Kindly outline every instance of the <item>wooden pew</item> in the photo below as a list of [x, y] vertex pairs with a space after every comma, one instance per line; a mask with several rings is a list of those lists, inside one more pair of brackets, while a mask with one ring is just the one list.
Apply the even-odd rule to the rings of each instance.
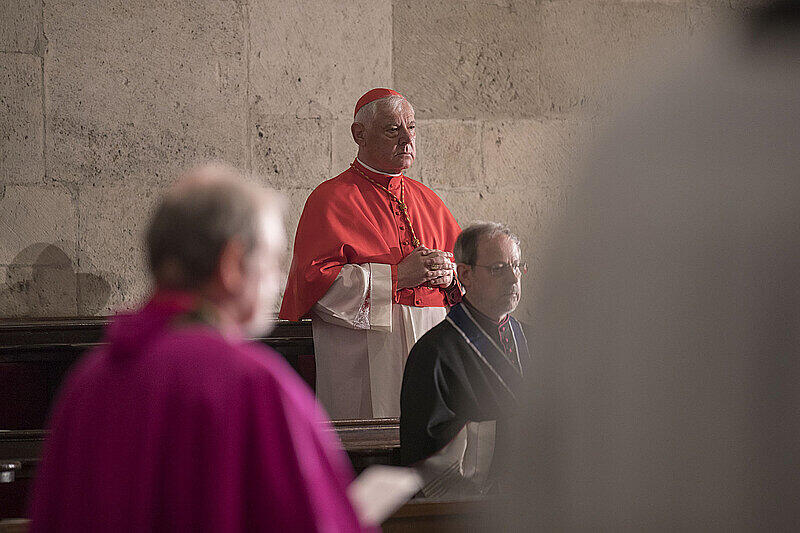
[[[61, 382], [72, 365], [89, 349], [101, 342], [104, 329], [109, 320], [104, 317], [80, 317], [61, 319], [36, 319], [0, 320], [0, 429], [41, 429], [45, 425], [50, 406]], [[299, 322], [279, 321], [271, 334], [258, 340], [278, 351], [312, 388], [314, 388], [313, 339], [309, 320]]]
[[[48, 432], [39, 428], [38, 430], [0, 430], [0, 464], [15, 464], [13, 482], [0, 483], [0, 519], [7, 518], [21, 517], [25, 515], [25, 504], [40, 457], [43, 444]], [[338, 435], [357, 473], [373, 464], [383, 464], [396, 465], [399, 461], [399, 419], [375, 419], [373, 420], [341, 420], [333, 422], [333, 429]]]

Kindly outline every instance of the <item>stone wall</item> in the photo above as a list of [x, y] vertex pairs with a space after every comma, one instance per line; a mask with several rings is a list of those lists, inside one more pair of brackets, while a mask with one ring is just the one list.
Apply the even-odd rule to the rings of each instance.
[[540, 1], [406, 0], [308, 1], [158, 0], [3, 0], [0, 13], [0, 316], [57, 316], [104, 313], [132, 304], [148, 292], [139, 245], [144, 223], [156, 197], [184, 166], [208, 158], [220, 158], [256, 174], [288, 197], [290, 243], [304, 202], [314, 185], [346, 168], [356, 152], [348, 131], [354, 102], [368, 87], [391, 86], [405, 94], [417, 110], [419, 159], [409, 174], [436, 189], [462, 225], [479, 218], [506, 221], [523, 237], [524, 253], [534, 269], [525, 284], [530, 290], [541, 255], [548, 251], [547, 232], [570, 197], [570, 180], [613, 95], [609, 80], [655, 38], [664, 37], [689, 45], [696, 30], [746, 9], [746, 2], [716, 0], [608, 1], [566, 0]]

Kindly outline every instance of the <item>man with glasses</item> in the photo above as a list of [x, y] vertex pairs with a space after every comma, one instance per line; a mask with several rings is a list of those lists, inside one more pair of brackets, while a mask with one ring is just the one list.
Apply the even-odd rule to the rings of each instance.
[[402, 387], [400, 429], [402, 464], [416, 466], [426, 483], [421, 492], [428, 497], [489, 492], [495, 487], [494, 479], [502, 472], [504, 438], [516, 408], [524, 376], [530, 369], [530, 356], [523, 328], [509, 313], [517, 307], [521, 292], [520, 278], [527, 270], [527, 264], [521, 261], [519, 240], [504, 224], [485, 222], [471, 225], [460, 234], [455, 244], [454, 252], [459, 280], [466, 292], [462, 301], [451, 308], [445, 320], [426, 333], [412, 348], [405, 369]]

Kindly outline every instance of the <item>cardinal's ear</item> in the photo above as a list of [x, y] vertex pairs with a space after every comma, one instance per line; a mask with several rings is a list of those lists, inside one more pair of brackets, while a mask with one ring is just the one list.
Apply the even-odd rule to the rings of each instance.
[[351, 132], [354, 140], [359, 147], [364, 146], [365, 140], [366, 129], [364, 125], [360, 123], [354, 122], [351, 126]]

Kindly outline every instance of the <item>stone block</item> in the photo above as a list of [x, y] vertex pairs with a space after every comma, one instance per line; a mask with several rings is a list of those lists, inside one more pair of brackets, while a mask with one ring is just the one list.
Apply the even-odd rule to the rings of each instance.
[[540, 255], [556, 244], [552, 242], [553, 231], [567, 207], [570, 195], [583, 169], [592, 162], [587, 160], [592, 141], [596, 136], [596, 127], [589, 120], [571, 119], [532, 120], [486, 123], [484, 133], [484, 161], [487, 184], [486, 202], [493, 219], [507, 224], [522, 238], [523, 252], [530, 251], [529, 259], [534, 271]]
[[273, 115], [261, 115], [254, 112], [253, 119], [252, 162], [253, 172], [263, 177], [270, 186], [280, 190], [296, 188], [312, 188], [330, 177], [331, 157], [331, 121], [318, 118], [298, 118], [293, 116]]
[[13, 268], [2, 265], [0, 265], [0, 317], [15, 317], [24, 316], [26, 307], [24, 300], [25, 286], [19, 280], [20, 276], [17, 275]]
[[74, 261], [76, 257], [77, 227], [77, 219], [76, 208], [72, 193], [63, 185], [49, 186], [30, 186], [0, 185], [0, 233], [3, 237], [0, 247], [0, 264], [26, 266], [38, 265], [39, 259], [35, 252], [42, 246], [53, 246], [59, 249], [69, 260]]
[[44, 28], [49, 42], [45, 62], [47, 100], [47, 177], [87, 184], [130, 182], [154, 184], [172, 180], [184, 166], [198, 159], [219, 158], [243, 168], [246, 163], [246, 38], [244, 5], [220, 0], [187, 3], [176, 0], [149, 3], [118, 0], [107, 2], [56, 0], [45, 4]]
[[278, 301], [278, 309], [285, 288], [292, 257], [298, 223], [304, 206], [307, 199], [311, 192], [311, 189], [292, 189], [281, 191], [286, 201], [284, 216], [284, 226], [286, 231], [287, 243], [286, 253], [282, 267], [282, 276], [280, 286], [281, 297]]
[[480, 221], [493, 220], [491, 211], [486, 199], [486, 193], [473, 190], [462, 190], [446, 189], [435, 191], [450, 211], [462, 229], [474, 222]]
[[334, 121], [332, 125], [332, 151], [330, 177], [334, 177], [347, 169], [356, 157], [358, 150], [358, 146], [353, 139], [350, 128], [353, 122], [352, 117], [346, 117]]
[[304, 118], [320, 116], [327, 118], [352, 117], [354, 105], [361, 94], [374, 87], [391, 85], [392, 76], [392, 6], [390, 0], [359, 0], [347, 2], [329, 2], [325, 0], [308, 0], [300, 2], [280, 2], [273, 0], [251, 0], [249, 4], [250, 22], [250, 77], [251, 93], [262, 114], [286, 114]]
[[706, 43], [702, 40], [697, 43], [693, 42], [707, 35], [716, 36], [721, 32], [738, 26], [757, 4], [751, 0], [702, 0], [689, 2], [687, 6], [687, 21], [691, 44], [701, 47]]
[[[288, 255], [291, 256], [298, 223], [306, 201], [312, 190], [313, 189], [288, 189], [280, 192], [285, 199], [284, 224], [288, 246]], [[287, 262], [287, 273], [288, 271], [288, 260]]]
[[595, 135], [595, 126], [590, 120], [583, 118], [494, 121], [484, 123], [483, 140], [484, 167], [486, 184], [490, 189], [513, 191], [517, 194], [530, 194], [547, 195], [558, 191], [567, 185], [586, 153], [589, 144]]
[[4, 0], [0, 9], [0, 51], [11, 52], [38, 53], [37, 40], [41, 26], [41, 17], [42, 9], [41, 0]]
[[[147, 296], [150, 287], [143, 247], [145, 229], [162, 189], [158, 187], [141, 188], [134, 185], [119, 185], [95, 186], [87, 185], [80, 188], [78, 193], [79, 229], [79, 268], [82, 273], [91, 274], [102, 279], [82, 282], [80, 306], [84, 309], [94, 306], [99, 312], [112, 312], [120, 309], [133, 307]], [[100, 306], [94, 302], [107, 300]]]
[[417, 158], [412, 168], [415, 172], [413, 176], [435, 190], [448, 189], [477, 189], [483, 187], [481, 132], [481, 126], [479, 122], [452, 119], [448, 120], [421, 120], [417, 122]]
[[613, 96], [617, 85], [624, 82], [627, 69], [641, 58], [647, 56], [657, 43], [663, 48], [685, 46], [688, 35], [685, 5], [679, 4], [644, 2], [601, 3], [601, 2], [569, 1], [546, 1], [540, 4], [540, 16], [530, 30], [538, 35], [542, 109], [546, 114], [559, 113], [585, 107], [593, 110], [604, 107]]
[[466, 0], [453, 1], [407, 0], [395, 2], [392, 34], [394, 43], [393, 71], [396, 88], [406, 96], [414, 106], [418, 118], [485, 118], [507, 116], [534, 116], [540, 112], [538, 93], [537, 2], [505, 2], [489, 3]]
[[[505, 224], [520, 238], [523, 252], [528, 252], [535, 247], [537, 233], [541, 233], [541, 210], [543, 202], [533, 194], [515, 194], [506, 191], [488, 191], [483, 194], [484, 209], [486, 214], [484, 219]], [[558, 207], [562, 209], [566, 206], [557, 199], [551, 202], [554, 209]]]
[[690, 10], [695, 7], [708, 8], [720, 10], [724, 12], [728, 10], [733, 10], [739, 12], [749, 12], [765, 4], [759, 0], [686, 0], [686, 5]]
[[0, 53], [0, 183], [7, 184], [42, 183], [44, 178], [43, 149], [42, 70], [42, 59], [31, 55], [23, 54]]

